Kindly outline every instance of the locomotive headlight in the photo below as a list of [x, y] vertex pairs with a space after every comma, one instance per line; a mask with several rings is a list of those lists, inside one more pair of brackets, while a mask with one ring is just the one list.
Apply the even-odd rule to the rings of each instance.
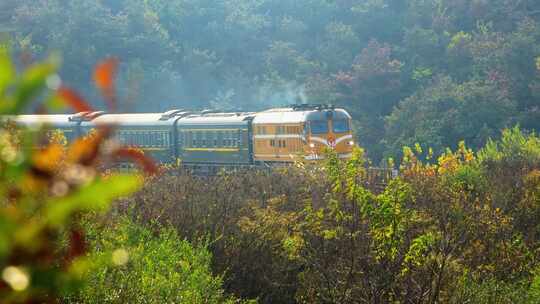
[[355, 145], [354, 144], [354, 140], [353, 142], [352, 140], [347, 143], [351, 146]]
[[314, 148], [315, 146], [315, 144], [314, 143], [310, 143], [309, 146], [310, 148]]

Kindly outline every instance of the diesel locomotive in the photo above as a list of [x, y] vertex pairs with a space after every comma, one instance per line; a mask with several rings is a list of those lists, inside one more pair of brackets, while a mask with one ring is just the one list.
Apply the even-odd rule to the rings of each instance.
[[344, 109], [323, 105], [299, 105], [281, 108], [275, 108], [260, 112], [226, 112], [208, 111], [192, 112], [180, 109], [159, 113], [110, 114], [103, 112], [84, 112], [75, 114], [49, 115], [22, 115], [10, 117], [13, 122], [21, 126], [32, 129], [61, 130], [69, 142], [86, 135], [94, 129], [104, 125], [114, 127], [116, 139], [122, 144], [140, 149], [157, 161], [163, 163], [171, 163], [179, 161], [183, 164], [236, 165], [281, 164], [293, 162], [300, 159], [311, 160], [321, 159], [325, 149], [333, 149], [340, 158], [349, 158], [355, 144], [351, 128], [351, 117]]

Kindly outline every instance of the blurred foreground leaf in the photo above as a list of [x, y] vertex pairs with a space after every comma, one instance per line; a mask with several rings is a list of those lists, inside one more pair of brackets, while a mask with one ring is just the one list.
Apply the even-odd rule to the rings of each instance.
[[79, 190], [74, 194], [64, 198], [51, 200], [47, 205], [45, 217], [52, 225], [60, 225], [65, 222], [68, 217], [75, 211], [106, 211], [111, 201], [116, 198], [127, 195], [138, 189], [142, 184], [142, 178], [135, 175], [118, 174], [110, 176], [105, 179], [100, 179], [85, 187]]

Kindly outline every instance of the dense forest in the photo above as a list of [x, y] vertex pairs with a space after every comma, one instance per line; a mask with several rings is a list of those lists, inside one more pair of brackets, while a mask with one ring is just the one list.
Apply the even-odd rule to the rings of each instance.
[[400, 154], [402, 146], [418, 142], [441, 153], [445, 147], [454, 147], [462, 139], [473, 147], [481, 147], [489, 137], [499, 137], [500, 129], [518, 124], [529, 130], [540, 130], [540, 3], [533, 0], [508, 1], [402, 0], [302, 0], [296, 1], [246, 0], [102, 0], [98, 1], [24, 0], [7, 0], [0, 3], [0, 30], [12, 37], [15, 49], [29, 53], [35, 59], [56, 51], [61, 52], [65, 61], [60, 75], [99, 105], [99, 100], [91, 86], [89, 70], [98, 60], [108, 56], [117, 56], [122, 60], [121, 85], [123, 93], [122, 111], [163, 111], [174, 107], [257, 110], [272, 106], [301, 102], [330, 103], [345, 107], [353, 113], [360, 144], [366, 148], [371, 159], [377, 162], [384, 156]]

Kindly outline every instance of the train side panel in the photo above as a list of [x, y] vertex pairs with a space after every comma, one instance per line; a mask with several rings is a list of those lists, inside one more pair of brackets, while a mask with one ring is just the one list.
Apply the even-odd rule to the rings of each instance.
[[176, 161], [174, 146], [173, 133], [174, 117], [163, 117], [163, 113], [145, 113], [143, 114], [104, 114], [90, 121], [86, 121], [81, 124], [82, 134], [87, 135], [95, 129], [101, 127], [112, 127], [115, 131], [114, 136], [122, 145], [140, 150], [155, 160], [160, 163], [172, 163]]
[[250, 116], [246, 115], [224, 114], [214, 114], [210, 116], [202, 115], [195, 115], [180, 119], [177, 124], [177, 128], [179, 159], [184, 163], [221, 164], [250, 164], [252, 159], [250, 145]]

